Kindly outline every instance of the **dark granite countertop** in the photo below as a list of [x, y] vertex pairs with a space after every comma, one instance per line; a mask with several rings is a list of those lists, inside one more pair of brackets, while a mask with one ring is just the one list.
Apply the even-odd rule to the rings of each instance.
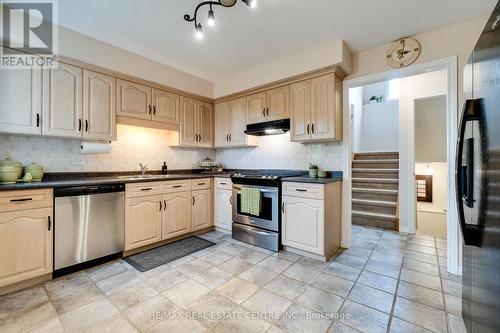
[[285, 182], [289, 182], [308, 183], [325, 184], [340, 181], [344, 180], [343, 179], [343, 173], [340, 171], [336, 171], [332, 172], [329, 172], [327, 177], [323, 178], [317, 178], [309, 177], [308, 175], [293, 177], [289, 177], [283, 178], [284, 183]]
[[231, 172], [213, 173], [188, 172], [184, 173], [173, 172], [166, 175], [162, 175], [157, 173], [152, 173], [143, 178], [139, 178], [136, 171], [134, 174], [118, 173], [50, 173], [46, 174], [41, 182], [20, 183], [0, 185], [0, 191], [33, 189], [52, 188], [59, 188], [81, 186], [103, 185], [110, 184], [136, 183], [162, 181], [166, 181], [187, 179], [210, 178], [214, 177], [229, 178], [232, 174]]
[[[133, 183], [179, 180], [185, 179], [212, 178], [229, 178], [233, 173], [240, 172], [254, 172], [258, 170], [240, 170], [232, 169], [217, 173], [205, 173], [200, 170], [174, 170], [169, 172], [168, 175], [161, 175], [159, 171], [153, 171], [147, 174], [146, 178], [139, 178], [137, 172], [77, 172], [47, 173], [41, 182], [21, 183], [0, 185], [0, 191], [51, 188], [59, 188], [81, 186], [103, 185], [110, 184]], [[313, 183], [324, 184], [342, 180], [342, 172], [339, 171], [329, 172], [327, 178], [309, 178], [304, 172], [296, 171], [300, 176], [288, 177], [283, 178], [283, 181], [292, 182]], [[284, 170], [272, 170], [276, 173]]]

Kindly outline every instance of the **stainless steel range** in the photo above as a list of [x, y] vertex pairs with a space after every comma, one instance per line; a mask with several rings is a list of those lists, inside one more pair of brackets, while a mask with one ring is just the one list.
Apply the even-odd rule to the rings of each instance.
[[[296, 172], [275, 172], [235, 174], [231, 177], [233, 183], [232, 198], [233, 206], [232, 217], [233, 221], [232, 228], [232, 238], [238, 240], [277, 252], [282, 249], [281, 240], [281, 216], [280, 212], [281, 202], [281, 185], [283, 177], [287, 177], [296, 176], [300, 174]], [[260, 193], [260, 208], [258, 214], [242, 213], [242, 191], [243, 187], [258, 189]]]

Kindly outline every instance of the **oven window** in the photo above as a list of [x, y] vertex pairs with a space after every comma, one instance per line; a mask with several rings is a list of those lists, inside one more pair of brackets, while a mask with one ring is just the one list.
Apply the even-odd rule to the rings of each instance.
[[272, 210], [273, 198], [262, 195], [261, 202], [261, 212], [258, 216], [241, 212], [241, 195], [239, 192], [237, 195], [237, 214], [252, 217], [260, 218], [260, 219], [272, 221]]

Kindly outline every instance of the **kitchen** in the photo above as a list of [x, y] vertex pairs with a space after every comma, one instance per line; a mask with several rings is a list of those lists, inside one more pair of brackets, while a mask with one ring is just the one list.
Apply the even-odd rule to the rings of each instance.
[[[439, 331], [443, 327], [414, 320], [387, 307], [397, 291], [363, 280], [365, 264], [355, 261], [367, 254], [357, 248], [360, 242], [410, 242], [413, 236], [404, 233], [351, 226], [348, 217], [351, 157], [347, 155], [349, 115], [343, 80], [359, 73], [353, 61], [359, 57], [342, 38], [315, 50], [316, 62], [310, 63], [284, 58], [274, 72], [255, 63], [254, 74], [269, 72], [265, 79], [250, 75], [244, 84], [237, 74], [213, 85], [195, 64], [191, 72], [180, 66], [169, 67], [154, 57], [100, 40], [88, 29], [85, 36], [84, 20], [74, 20], [80, 10], [100, 9], [98, 1], [86, 6], [59, 1], [58, 60], [47, 68], [0, 68], [0, 241], [2, 252], [0, 263], [0, 317], [5, 321], [0, 330], [27, 331], [40, 324], [42, 331], [82, 331], [108, 329], [112, 331], [235, 331], [247, 326], [250, 331], [339, 331], [343, 330], [386, 331], [407, 325]], [[184, 44], [198, 47], [217, 34], [225, 36], [224, 22], [252, 15], [268, 15], [279, 8], [276, 4], [252, 1], [219, 1], [206, 7], [210, 26], [216, 12], [219, 30], [203, 30], [195, 18], [202, 3], [172, 5], [182, 27]], [[265, 314], [280, 313], [282, 318], [235, 319], [223, 316], [237, 312]], [[153, 318], [152, 312], [183, 313], [182, 319]], [[8, 56], [14, 41], [5, 38], [1, 54]], [[374, 304], [364, 298], [372, 292], [380, 303]], [[483, 27], [485, 17], [473, 23], [478, 31]], [[305, 314], [287, 321], [288, 312]], [[451, 329], [453, 319], [446, 319], [445, 328]], [[381, 280], [399, 278], [382, 273]], [[476, 16], [486, 15], [486, 3]], [[195, 313], [204, 313], [203, 318], [188, 318]], [[367, 276], [376, 274], [366, 264]], [[383, 43], [403, 37], [394, 35]], [[466, 21], [464, 17], [447, 23]], [[217, 313], [217, 319], [205, 314]]]

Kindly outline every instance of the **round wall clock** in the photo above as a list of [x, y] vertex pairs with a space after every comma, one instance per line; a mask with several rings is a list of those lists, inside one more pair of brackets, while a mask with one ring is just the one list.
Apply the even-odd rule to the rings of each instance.
[[393, 43], [388, 50], [387, 55], [387, 64], [392, 67], [396, 68], [400, 68], [405, 67], [411, 64], [416, 61], [420, 54], [421, 50], [420, 45], [418, 41], [412, 38], [404, 38]]

